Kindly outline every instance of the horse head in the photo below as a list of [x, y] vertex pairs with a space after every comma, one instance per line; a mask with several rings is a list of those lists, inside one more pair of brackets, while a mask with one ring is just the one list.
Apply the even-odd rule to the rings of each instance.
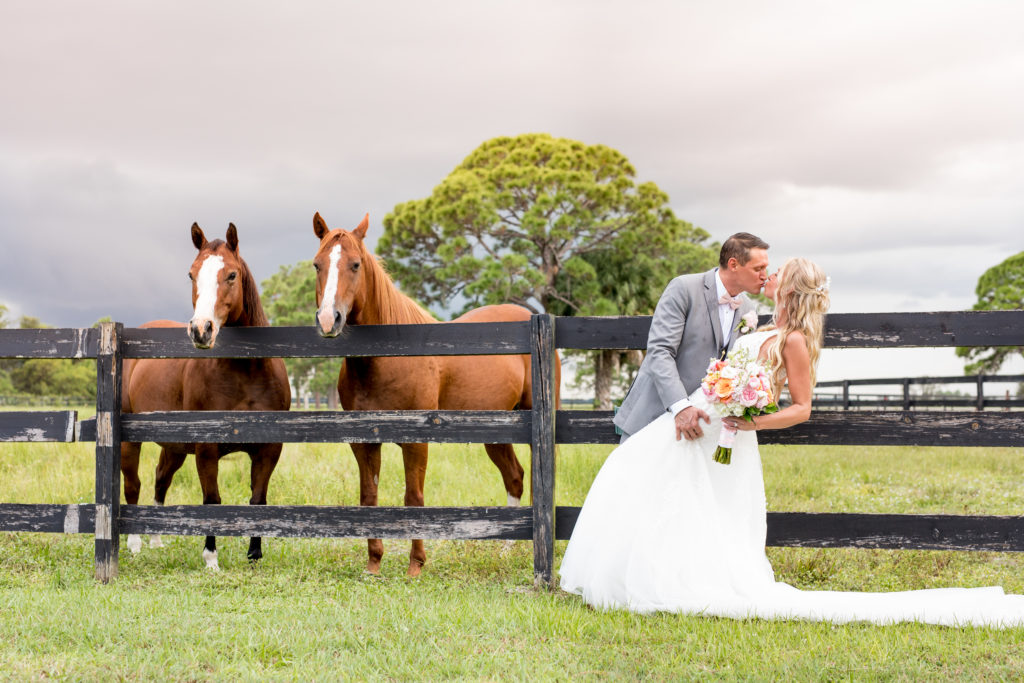
[[189, 271], [189, 277], [192, 282], [192, 298], [194, 314], [187, 327], [189, 337], [197, 348], [208, 349], [214, 346], [218, 332], [222, 326], [236, 322], [241, 318], [245, 309], [245, 288], [242, 283], [247, 270], [238, 252], [238, 236], [234, 224], [229, 224], [225, 240], [208, 241], [199, 225], [194, 223], [191, 229], [192, 242], [199, 251]]
[[354, 230], [348, 231], [341, 229], [330, 230], [321, 215], [317, 212], [313, 220], [315, 233], [321, 242], [313, 261], [317, 275], [316, 312], [316, 327], [321, 337], [334, 337], [340, 334], [346, 322], [354, 318], [362, 308], [366, 289], [361, 270], [364, 259], [373, 259], [365, 250], [363, 243], [368, 227], [368, 213]]

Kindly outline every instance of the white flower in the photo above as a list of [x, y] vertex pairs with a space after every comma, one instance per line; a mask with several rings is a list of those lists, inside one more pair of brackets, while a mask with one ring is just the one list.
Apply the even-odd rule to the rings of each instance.
[[756, 311], [749, 311], [741, 317], [741, 320], [738, 326], [738, 330], [740, 334], [747, 334], [755, 329], [758, 321], [758, 317]]

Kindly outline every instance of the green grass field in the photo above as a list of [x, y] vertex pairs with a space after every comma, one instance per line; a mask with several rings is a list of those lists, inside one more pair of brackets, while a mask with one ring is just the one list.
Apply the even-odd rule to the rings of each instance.
[[[362, 540], [264, 539], [264, 561], [251, 567], [244, 558], [248, 539], [220, 538], [220, 574], [203, 569], [200, 537], [166, 538], [167, 547], [130, 555], [123, 545], [119, 579], [106, 587], [92, 581], [92, 537], [0, 533], [0, 679], [159, 680], [382, 680], [758, 679], [1013, 680], [1024, 674], [1024, 629], [957, 629], [911, 624], [883, 627], [600, 612], [586, 607], [575, 596], [532, 589], [532, 549], [530, 543], [427, 541], [428, 563], [420, 579], [406, 579], [408, 543], [388, 540], [381, 577], [364, 574], [365, 544]], [[779, 510], [978, 514], [1020, 514], [1024, 507], [1024, 453], [1019, 449], [959, 449], [766, 447], [763, 452], [769, 508]], [[1000, 584], [1011, 592], [1024, 593], [1024, 558], [1017, 554], [771, 548], [768, 552], [779, 578], [803, 588], [875, 591]], [[93, 451], [90, 444], [56, 445], [0, 444], [0, 502], [89, 502], [93, 500]], [[357, 502], [358, 479], [352, 456], [346, 446], [288, 445], [270, 486], [271, 504], [352, 504]], [[501, 505], [506, 501], [499, 476], [480, 446], [434, 446], [427, 482], [428, 505]], [[610, 447], [559, 447], [557, 503], [578, 506]], [[240, 454], [223, 459], [220, 478], [224, 503], [241, 504], [248, 500], [248, 458]], [[403, 491], [399, 450], [387, 446], [381, 482], [382, 504], [400, 505]], [[169, 503], [199, 503], [199, 487], [191, 458], [176, 479]], [[143, 503], [151, 502], [156, 448], [145, 446]], [[528, 448], [519, 457], [528, 470]]]

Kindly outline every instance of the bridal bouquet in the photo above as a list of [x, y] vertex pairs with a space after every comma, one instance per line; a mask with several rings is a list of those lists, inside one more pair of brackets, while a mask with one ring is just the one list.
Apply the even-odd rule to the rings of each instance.
[[[750, 352], [741, 347], [734, 350], [723, 360], [712, 359], [701, 383], [702, 390], [713, 412], [720, 417], [741, 417], [749, 421], [758, 415], [777, 412], [778, 408], [772, 389], [769, 374], [761, 362], [751, 357]], [[730, 464], [732, 448], [737, 430], [727, 428], [723, 425], [714, 457], [715, 462]]]

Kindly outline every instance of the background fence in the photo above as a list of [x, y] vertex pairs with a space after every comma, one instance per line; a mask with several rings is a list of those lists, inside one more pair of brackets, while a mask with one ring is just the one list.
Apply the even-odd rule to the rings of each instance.
[[[1024, 375], [979, 375], [968, 376], [841, 380], [817, 383], [814, 400], [815, 408], [830, 408], [846, 410], [868, 407], [893, 407], [898, 404], [903, 410], [922, 408], [945, 409], [961, 407], [972, 407], [977, 410], [992, 409], [1007, 409], [1024, 407], [1024, 399], [1016, 395], [1016, 387], [1012, 396], [1007, 389], [1005, 396], [985, 396], [985, 383], [1024, 383]], [[923, 389], [915, 396], [911, 387], [960, 384], [973, 386], [975, 396], [929, 395]], [[865, 386], [901, 387], [899, 394], [851, 394], [850, 387]], [[841, 393], [826, 393], [822, 390], [833, 387], [841, 388]]]
[[[118, 323], [103, 323], [99, 329], [0, 330], [0, 357], [97, 358], [97, 418], [77, 423], [74, 411], [0, 412], [0, 441], [96, 441], [96, 503], [67, 505], [0, 503], [0, 530], [95, 534], [97, 578], [105, 582], [116, 575], [120, 533], [246, 536], [514, 539], [533, 540], [535, 582], [552, 583], [555, 539], [569, 538], [580, 508], [554, 505], [556, 443], [617, 443], [609, 411], [554, 411], [554, 349], [644, 349], [651, 318], [558, 318], [540, 314], [523, 323], [368, 326], [351, 328], [343, 338], [321, 339], [312, 328], [223, 328], [215, 350], [197, 351], [180, 330], [125, 329]], [[237, 442], [527, 442], [533, 447], [530, 507], [375, 508], [312, 506], [120, 506], [119, 448], [122, 441]], [[192, 412], [120, 414], [121, 359], [165, 357], [284, 357], [523, 354], [532, 354], [534, 405], [531, 411]], [[1017, 516], [908, 515], [770, 512], [767, 544], [783, 546], [900, 548], [1024, 551], [1024, 518]], [[1024, 446], [1024, 412], [943, 412], [902, 410], [868, 412], [815, 411], [810, 421], [786, 430], [759, 433], [761, 443], [811, 445]], [[835, 314], [827, 319], [826, 346], [833, 348], [872, 348], [1024, 345], [1024, 311], [931, 313]]]

